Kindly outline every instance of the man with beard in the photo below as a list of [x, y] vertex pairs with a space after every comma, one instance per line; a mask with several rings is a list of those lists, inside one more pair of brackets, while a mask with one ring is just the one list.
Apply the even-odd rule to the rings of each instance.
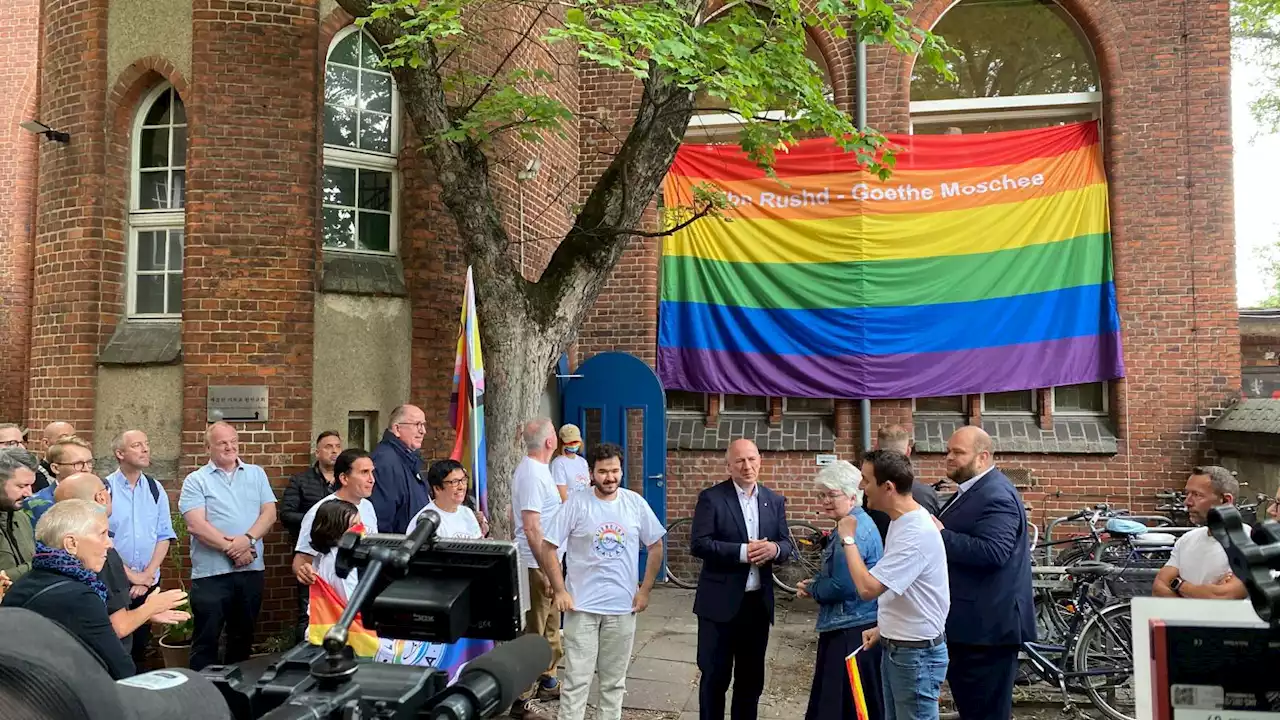
[[993, 464], [993, 445], [990, 436], [978, 426], [966, 426], [956, 431], [947, 443], [946, 474], [959, 488], [935, 520], [941, 532], [948, 563], [951, 602], [946, 631], [950, 657], [947, 678], [962, 720], [1008, 720], [1012, 712], [1012, 691], [1016, 675], [1019, 647], [1025, 641], [1035, 641], [1029, 536], [1023, 502], [1012, 482]]
[[[1239, 482], [1228, 469], [1218, 466], [1194, 467], [1185, 487], [1185, 503], [1190, 519], [1198, 528], [1182, 535], [1175, 544], [1167, 564], [1157, 574], [1153, 587], [1153, 594], [1158, 597], [1181, 597], [1203, 599], [1244, 599], [1247, 595], [1247, 591], [1241, 580], [1232, 573], [1224, 548], [1210, 533], [1206, 526], [1208, 510], [1219, 505], [1233, 505], [1239, 493]], [[1245, 526], [1246, 535], [1251, 529]]]
[[[549, 525], [538, 559], [554, 590], [555, 607], [564, 614], [565, 673], [559, 720], [583, 720], [593, 675], [600, 674], [598, 720], [620, 720], [627, 672], [636, 628], [636, 615], [647, 608], [649, 595], [662, 564], [665, 530], [642, 495], [621, 487], [623, 450], [615, 444], [606, 443], [593, 446], [588, 456], [592, 481], [590, 491], [574, 492]], [[557, 549], [564, 548], [572, 570], [566, 590]], [[638, 576], [640, 547], [648, 548], [643, 583]]]
[[[35, 547], [35, 542], [32, 524], [21, 510], [24, 500], [30, 497], [39, 464], [38, 457], [21, 447], [0, 448], [0, 571], [8, 581], [15, 582], [29, 571]], [[4, 581], [0, 580], [1, 587]]]

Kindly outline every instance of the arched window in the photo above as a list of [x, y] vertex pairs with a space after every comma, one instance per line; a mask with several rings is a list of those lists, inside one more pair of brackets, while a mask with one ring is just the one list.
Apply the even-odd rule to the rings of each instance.
[[141, 103], [132, 138], [131, 200], [129, 217], [128, 308], [130, 317], [159, 319], [181, 317], [181, 306], [184, 228], [185, 216], [185, 165], [187, 145], [187, 121], [183, 101], [172, 86], [166, 84], [152, 90]]
[[1100, 85], [1093, 50], [1074, 19], [1052, 0], [961, 0], [940, 19], [933, 29], [965, 56], [949, 63], [956, 79], [948, 80], [928, 66], [917, 64], [911, 82], [911, 118], [914, 133], [931, 134], [963, 132], [967, 134], [1032, 128], [1099, 118], [1101, 107]]
[[353, 26], [340, 31], [331, 43], [325, 67], [323, 208], [323, 242], [326, 249], [380, 253], [394, 253], [397, 243], [397, 153], [399, 145], [399, 131], [396, 90], [392, 77], [381, 65], [382, 54], [377, 44], [365, 33]]
[[[1074, 19], [1053, 0], [959, 0], [932, 28], [965, 57], [949, 61], [956, 78], [950, 81], [928, 66], [917, 64], [912, 76], [910, 109], [913, 134], [970, 134], [1026, 129], [1098, 119], [1102, 112], [1101, 86], [1092, 47]], [[1045, 397], [1054, 415], [1104, 415], [1109, 411], [1105, 382], [1055, 388]], [[1034, 416], [1040, 411], [1041, 398], [1035, 390], [988, 393], [978, 398], [983, 415]], [[915, 413], [953, 415], [968, 412], [965, 397], [917, 398], [914, 402]]]

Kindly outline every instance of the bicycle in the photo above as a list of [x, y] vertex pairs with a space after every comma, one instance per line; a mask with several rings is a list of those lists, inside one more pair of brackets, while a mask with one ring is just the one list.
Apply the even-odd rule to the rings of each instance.
[[1071, 690], [1083, 690], [1094, 707], [1112, 720], [1134, 720], [1137, 712], [1132, 682], [1134, 663], [1131, 640], [1131, 621], [1128, 600], [1107, 602], [1109, 593], [1097, 593], [1094, 587], [1102, 581], [1123, 576], [1123, 570], [1111, 564], [1085, 560], [1070, 568], [1072, 580], [1072, 604], [1061, 644], [1034, 642], [1022, 643], [1026, 663], [1041, 680], [1057, 686], [1063, 697], [1063, 713], [1079, 712], [1070, 695]]
[[[831, 531], [824, 531], [807, 522], [801, 521], [789, 521], [788, 527], [795, 553], [788, 562], [774, 566], [773, 583], [780, 589], [795, 594], [797, 582], [815, 577], [821, 566], [821, 557]], [[695, 589], [702, 562], [690, 553], [692, 518], [676, 519], [668, 525], [665, 546], [664, 572], [667, 581], [683, 589]]]

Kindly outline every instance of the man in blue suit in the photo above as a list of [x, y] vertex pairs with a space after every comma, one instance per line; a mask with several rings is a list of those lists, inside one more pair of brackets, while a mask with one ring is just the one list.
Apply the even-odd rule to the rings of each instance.
[[955, 432], [947, 443], [946, 475], [960, 488], [936, 518], [947, 553], [951, 598], [947, 627], [950, 662], [947, 677], [961, 720], [1010, 720], [1020, 643], [1035, 640], [1029, 535], [1023, 503], [1012, 482], [993, 463], [993, 445], [990, 436], [978, 426], [966, 426]]
[[725, 695], [732, 681], [734, 687], [731, 720], [755, 720], [765, 675], [765, 654], [774, 614], [773, 564], [790, 559], [793, 549], [787, 526], [784, 497], [757, 483], [761, 461], [757, 446], [747, 439], [732, 441], [727, 452], [728, 479], [700, 492], [696, 506], [691, 531], [691, 553], [703, 561], [693, 610], [698, 617], [697, 662], [702, 674], [699, 688], [700, 720], [724, 720]]

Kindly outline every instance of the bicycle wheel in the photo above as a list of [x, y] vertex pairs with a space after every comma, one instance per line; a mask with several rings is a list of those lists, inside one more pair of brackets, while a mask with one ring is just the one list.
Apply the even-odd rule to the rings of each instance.
[[1132, 625], [1129, 606], [1126, 602], [1107, 606], [1089, 617], [1075, 641], [1073, 662], [1075, 673], [1082, 673], [1078, 680], [1093, 705], [1112, 720], [1136, 720], [1136, 698], [1133, 683], [1134, 662], [1132, 648]]
[[814, 578], [821, 567], [822, 555], [826, 538], [823, 532], [811, 524], [801, 521], [788, 522], [788, 529], [793, 543], [794, 555], [788, 562], [776, 565], [773, 569], [773, 581], [778, 588], [792, 593], [796, 593], [796, 584], [803, 580]]
[[664, 569], [667, 580], [678, 587], [686, 589], [694, 589], [697, 585], [697, 580], [701, 567], [701, 562], [690, 553], [692, 518], [682, 518], [674, 521], [668, 527], [665, 539], [665, 556]]

